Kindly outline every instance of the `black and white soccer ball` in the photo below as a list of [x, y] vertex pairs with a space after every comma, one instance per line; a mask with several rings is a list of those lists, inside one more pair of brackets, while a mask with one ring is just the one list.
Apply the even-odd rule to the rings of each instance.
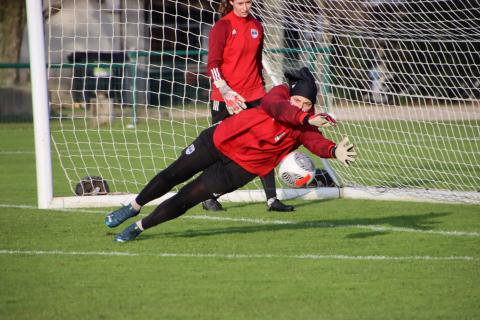
[[313, 162], [311, 158], [307, 155], [301, 152], [297, 151], [293, 151], [286, 156], [280, 163], [278, 171], [279, 178], [286, 186], [296, 188], [300, 188], [304, 187], [310, 183], [315, 177], [315, 167]]
[[81, 196], [104, 195], [109, 194], [110, 190], [109, 186], [106, 180], [99, 176], [87, 176], [82, 178], [80, 182], [76, 185], [75, 190], [76, 195]]

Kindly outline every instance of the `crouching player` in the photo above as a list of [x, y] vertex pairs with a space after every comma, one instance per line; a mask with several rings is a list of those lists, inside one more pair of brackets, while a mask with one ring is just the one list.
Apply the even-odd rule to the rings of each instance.
[[286, 75], [292, 84], [291, 88], [287, 85], [276, 86], [263, 98], [260, 107], [245, 110], [226, 119], [217, 125], [207, 128], [189, 146], [185, 148], [179, 158], [168, 167], [157, 174], [130, 204], [108, 214], [105, 219], [105, 224], [112, 228], [137, 215], [145, 204], [164, 195], [175, 186], [186, 181], [201, 171], [202, 173], [179, 190], [177, 194], [163, 202], [146, 217], [130, 225], [114, 237], [115, 241], [123, 242], [133, 240], [145, 230], [182, 215], [189, 209], [214, 195], [229, 193], [243, 186], [258, 176], [264, 176], [273, 170], [287, 154], [303, 145], [311, 152], [323, 158], [335, 158], [347, 166], [355, 160], [356, 153], [346, 137], [338, 145], [323, 136], [318, 128], [336, 125], [335, 119], [324, 113], [314, 114], [314, 105], [316, 101], [317, 89], [313, 76], [306, 67]]

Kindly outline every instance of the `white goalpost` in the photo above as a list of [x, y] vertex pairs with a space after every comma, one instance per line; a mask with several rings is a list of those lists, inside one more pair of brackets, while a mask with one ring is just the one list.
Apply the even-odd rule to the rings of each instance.
[[[307, 65], [316, 78], [319, 91], [317, 110], [334, 113], [339, 123], [339, 127], [323, 131], [327, 137], [337, 142], [347, 134], [360, 155], [353, 166], [345, 169], [334, 160], [316, 159], [317, 166], [327, 169], [339, 188], [284, 189], [277, 180], [279, 197], [308, 199], [347, 198], [480, 203], [480, 21], [480, 4], [467, 1], [437, 0], [410, 1], [406, 0], [359, 1], [338, 0], [253, 0], [253, 14], [262, 21], [265, 31], [263, 62], [267, 88], [284, 81], [283, 71]], [[210, 125], [209, 95], [210, 83], [206, 70], [209, 30], [218, 18], [218, 1], [196, 0], [43, 0], [27, 0], [27, 9], [37, 166], [38, 206], [42, 208], [113, 206], [129, 202], [154, 175], [174, 161], [185, 147], [204, 129]], [[225, 201], [263, 201], [265, 196], [257, 179], [245, 188], [221, 197]], [[101, 183], [79, 193], [78, 184], [87, 177], [93, 177]], [[176, 189], [154, 203], [158, 203], [175, 193]]]
[[43, 23], [42, 4], [38, 1], [31, 0], [26, 2], [27, 8], [27, 19], [29, 34], [29, 43], [31, 72], [30, 77], [32, 85], [32, 101], [34, 125], [37, 183], [37, 200], [39, 208], [48, 208], [53, 197], [52, 170], [50, 140], [47, 86], [47, 78], [45, 66], [44, 32]]

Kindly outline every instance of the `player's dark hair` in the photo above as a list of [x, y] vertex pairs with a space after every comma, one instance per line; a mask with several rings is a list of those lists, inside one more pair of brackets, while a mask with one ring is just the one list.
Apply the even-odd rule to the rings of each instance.
[[222, 17], [226, 15], [233, 10], [233, 6], [230, 3], [231, 0], [222, 0], [219, 5], [218, 11], [220, 12]]

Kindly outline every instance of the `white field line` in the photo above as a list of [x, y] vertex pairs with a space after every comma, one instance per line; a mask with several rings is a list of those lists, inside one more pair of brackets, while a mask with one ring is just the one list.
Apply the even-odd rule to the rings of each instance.
[[[269, 220], [246, 218], [241, 217], [235, 218], [204, 215], [186, 215], [181, 218], [188, 219], [220, 221], [225, 221], [265, 225], [303, 225], [315, 227], [334, 228], [351, 228], [364, 229], [382, 232], [400, 232], [426, 234], [450, 236], [480, 237], [480, 232], [472, 231], [459, 231], [453, 230], [449, 231], [445, 230], [425, 230], [410, 228], [396, 227], [392, 227], [377, 225], [342, 224], [329, 223], [325, 222], [302, 222], [287, 220]], [[105, 214], [106, 211], [79, 209], [50, 209], [56, 211], [71, 212]], [[22, 205], [0, 204], [0, 208], [11, 208], [34, 209], [38, 209], [34, 206]], [[145, 216], [147, 215], [141, 214], [139, 216]]]
[[35, 154], [35, 151], [26, 151], [18, 150], [14, 150], [12, 151], [0, 151], [0, 155], [8, 155], [25, 154]]
[[159, 257], [202, 258], [241, 259], [295, 259], [318, 260], [371, 260], [376, 261], [380, 260], [395, 261], [410, 261], [414, 260], [427, 261], [480, 261], [479, 258], [468, 256], [447, 256], [443, 257], [427, 256], [359, 256], [337, 255], [321, 255], [313, 254], [291, 255], [261, 254], [237, 254], [201, 253], [139, 253], [120, 251], [104, 252], [106, 251], [90, 251], [85, 252], [77, 251], [64, 251], [54, 250], [50, 251], [38, 250], [16, 250], [0, 249], [0, 255], [27, 255], [40, 256], [44, 255], [65, 256], [88, 256], [131, 257]]

